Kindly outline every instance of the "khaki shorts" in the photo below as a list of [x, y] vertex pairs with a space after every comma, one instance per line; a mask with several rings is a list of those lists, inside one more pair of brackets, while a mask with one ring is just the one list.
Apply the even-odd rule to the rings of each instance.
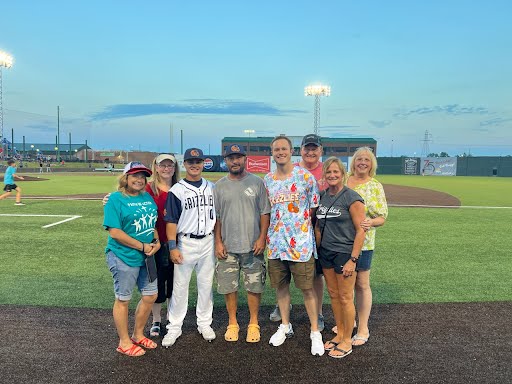
[[315, 275], [315, 260], [313, 256], [306, 262], [301, 262], [285, 261], [278, 259], [268, 259], [268, 269], [272, 288], [277, 288], [290, 283], [292, 275], [296, 287], [302, 290], [307, 289], [313, 289], [313, 282]]
[[266, 277], [266, 270], [264, 254], [254, 255], [252, 251], [248, 253], [228, 253], [227, 259], [217, 259], [216, 267], [217, 287], [218, 294], [227, 294], [239, 291], [240, 272], [243, 272], [244, 287], [249, 292], [257, 294], [264, 292]]

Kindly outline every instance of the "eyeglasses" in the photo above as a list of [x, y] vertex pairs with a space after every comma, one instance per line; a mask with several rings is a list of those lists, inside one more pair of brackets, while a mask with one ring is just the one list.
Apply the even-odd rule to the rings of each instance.
[[166, 165], [164, 164], [159, 164], [158, 167], [160, 168], [167, 169], [165, 168], [169, 169], [173, 169], [175, 168], [175, 164]]

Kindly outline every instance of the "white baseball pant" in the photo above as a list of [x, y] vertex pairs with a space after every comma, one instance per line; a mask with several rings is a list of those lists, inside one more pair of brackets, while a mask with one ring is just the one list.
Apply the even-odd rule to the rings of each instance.
[[197, 323], [198, 327], [210, 326], [212, 322], [213, 306], [213, 280], [215, 268], [214, 241], [214, 236], [211, 234], [202, 239], [195, 239], [180, 235], [179, 237], [178, 248], [182, 254], [183, 258], [183, 264], [174, 264], [174, 274], [173, 289], [170, 306], [168, 312], [169, 323], [167, 327], [168, 331], [177, 331], [181, 329], [187, 312], [188, 307], [189, 285], [192, 273], [195, 268], [197, 280], [197, 286], [198, 296], [196, 310]]

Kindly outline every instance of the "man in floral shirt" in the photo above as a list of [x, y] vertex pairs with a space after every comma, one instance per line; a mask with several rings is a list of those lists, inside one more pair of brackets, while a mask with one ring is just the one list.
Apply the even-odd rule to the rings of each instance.
[[280, 346], [287, 338], [293, 336], [293, 328], [289, 321], [290, 297], [289, 288], [292, 276], [297, 288], [302, 290], [306, 309], [311, 325], [311, 354], [320, 356], [324, 354], [324, 348], [321, 334], [318, 330], [318, 320], [317, 299], [313, 289], [313, 283], [315, 272], [316, 247], [313, 232], [312, 218], [319, 201], [319, 196], [317, 184], [313, 175], [304, 169], [293, 165], [291, 159], [293, 148], [291, 141], [285, 136], [277, 136], [271, 144], [273, 158], [277, 165], [277, 170], [266, 175], [264, 180], [271, 205], [270, 225], [268, 231], [267, 241], [268, 247], [268, 269], [272, 287], [277, 289], [277, 299], [282, 318], [280, 326], [269, 342], [273, 346]]

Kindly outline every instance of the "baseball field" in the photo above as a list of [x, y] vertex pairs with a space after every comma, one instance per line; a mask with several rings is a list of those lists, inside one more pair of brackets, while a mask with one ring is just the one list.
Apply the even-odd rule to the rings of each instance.
[[[315, 376], [321, 381], [331, 379], [331, 371], [342, 365], [347, 368], [346, 383], [360, 378], [362, 360], [375, 371], [363, 381], [380, 382], [463, 382], [496, 382], [512, 375], [508, 363], [492, 360], [492, 356], [512, 353], [509, 317], [512, 310], [512, 260], [511, 256], [512, 178], [380, 176], [390, 204], [387, 224], [377, 231], [377, 243], [372, 270], [374, 307], [370, 327], [373, 333], [370, 342], [341, 363], [325, 357], [319, 363], [309, 355], [305, 313], [299, 291], [293, 290], [294, 315], [291, 320], [298, 323], [297, 341], [274, 350], [267, 343], [275, 324], [269, 323], [268, 315], [274, 302], [273, 290], [266, 289], [261, 313], [262, 341], [259, 346], [231, 346], [222, 339], [226, 318], [222, 296], [215, 295], [214, 325], [219, 339], [207, 346], [193, 331], [194, 313], [189, 311], [183, 337], [176, 345], [182, 351], [160, 350], [143, 358], [149, 363], [128, 361], [114, 353], [116, 335], [110, 313], [113, 297], [111, 277], [105, 263], [103, 252], [107, 236], [102, 227], [103, 210], [99, 197], [115, 189], [116, 175], [78, 174], [59, 173], [20, 182], [26, 206], [14, 206], [14, 198], [0, 201], [1, 254], [0, 285], [0, 313], [5, 322], [0, 337], [8, 341], [0, 358], [0, 365], [6, 367], [7, 377], [20, 382], [93, 382], [98, 372], [85, 372], [94, 360], [105, 378], [94, 382], [122, 382], [131, 378], [132, 382], [153, 382], [157, 380], [186, 379], [190, 382], [243, 382], [260, 382], [271, 375], [273, 382], [311, 382]], [[286, 359], [286, 348], [295, 358], [287, 363], [298, 369], [311, 368], [293, 378], [274, 375], [280, 370], [274, 359]], [[245, 364], [259, 364], [253, 371], [259, 378], [243, 376], [230, 365], [222, 363], [222, 358], [239, 365], [236, 354], [246, 359]], [[239, 305], [242, 319], [248, 316], [243, 293]], [[326, 295], [325, 308], [327, 323], [333, 326]], [[32, 363], [39, 367], [39, 376], [31, 372]], [[152, 368], [156, 370], [151, 377], [141, 375]], [[202, 369], [199, 375], [190, 374], [198, 367]], [[62, 368], [62, 361], [75, 365]], [[219, 174], [209, 174], [207, 178], [219, 178]], [[31, 363], [25, 361], [27, 356], [36, 359]], [[435, 373], [426, 368], [438, 366]], [[191, 305], [195, 303], [193, 290]]]

